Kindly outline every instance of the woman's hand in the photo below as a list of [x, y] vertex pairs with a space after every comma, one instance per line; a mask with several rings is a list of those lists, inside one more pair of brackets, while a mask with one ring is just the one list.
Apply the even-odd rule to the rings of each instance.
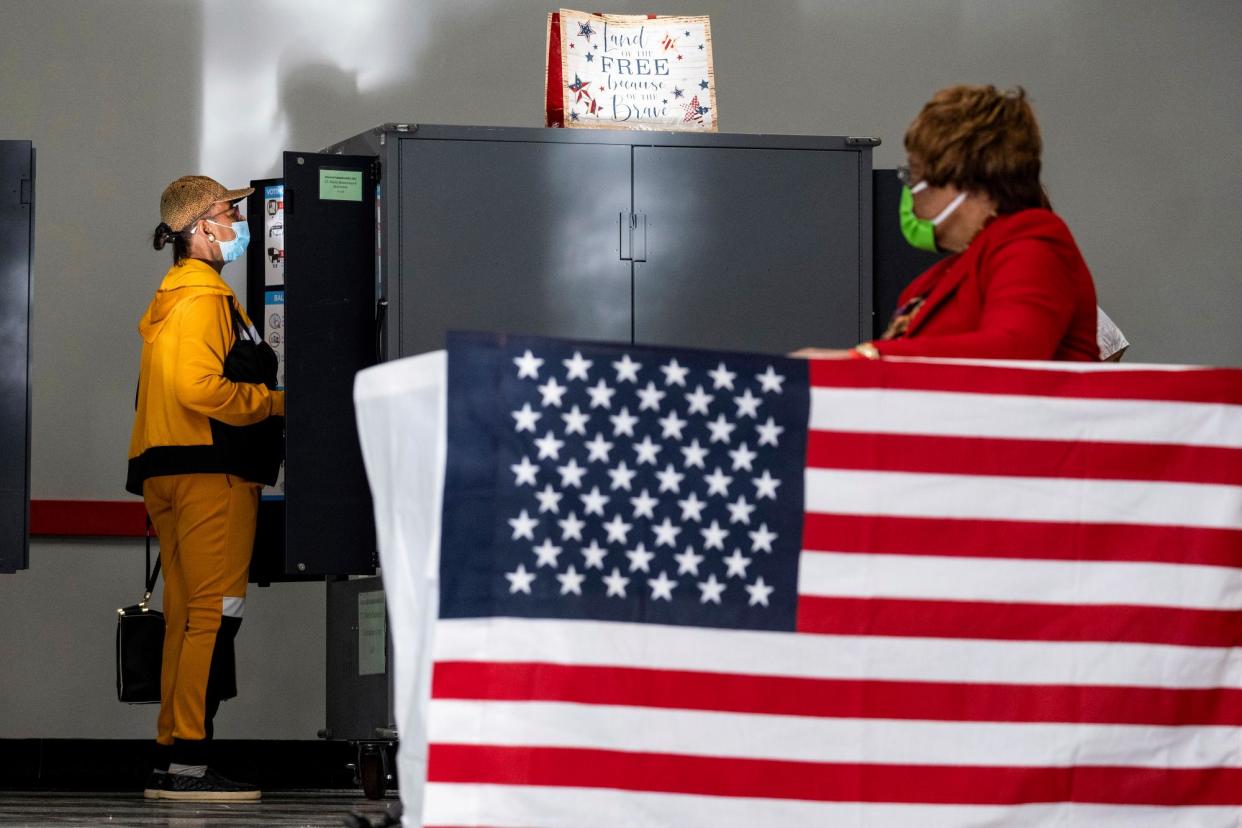
[[804, 348], [790, 354], [791, 357], [801, 358], [826, 359], [849, 359], [854, 358], [852, 355], [852, 349], [833, 349], [815, 348]]

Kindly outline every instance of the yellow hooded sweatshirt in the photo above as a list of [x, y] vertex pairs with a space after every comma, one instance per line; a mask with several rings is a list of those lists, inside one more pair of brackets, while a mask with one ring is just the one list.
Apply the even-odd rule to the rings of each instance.
[[285, 393], [257, 383], [236, 383], [222, 376], [224, 361], [235, 341], [229, 304], [237, 301], [231, 288], [209, 264], [189, 258], [169, 270], [137, 327], [143, 339], [135, 418], [129, 449], [129, 470], [126, 489], [141, 495], [143, 481], [149, 477], [175, 474], [231, 472], [228, 460], [214, 447], [210, 419], [234, 426], [247, 426], [285, 413]]

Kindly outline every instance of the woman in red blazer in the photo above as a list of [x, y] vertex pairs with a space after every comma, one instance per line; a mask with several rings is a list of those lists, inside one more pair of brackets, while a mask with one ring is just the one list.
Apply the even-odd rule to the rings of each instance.
[[962, 86], [940, 90], [923, 108], [904, 136], [910, 166], [898, 170], [903, 179], [902, 230], [911, 245], [952, 253], [915, 279], [900, 296], [897, 310], [883, 337], [846, 351], [807, 349], [797, 353], [804, 356], [870, 358], [901, 356], [1098, 361], [1095, 289], [1089, 271], [1065, 223], [1051, 211], [1040, 179], [1041, 138], [1036, 120], [1023, 90], [1002, 93], [992, 86]]

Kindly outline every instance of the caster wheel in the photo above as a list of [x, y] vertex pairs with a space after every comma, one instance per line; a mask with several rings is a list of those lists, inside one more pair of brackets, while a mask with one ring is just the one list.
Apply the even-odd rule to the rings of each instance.
[[378, 800], [383, 798], [387, 787], [387, 774], [382, 750], [364, 749], [360, 754], [359, 759], [358, 770], [364, 793], [368, 799]]

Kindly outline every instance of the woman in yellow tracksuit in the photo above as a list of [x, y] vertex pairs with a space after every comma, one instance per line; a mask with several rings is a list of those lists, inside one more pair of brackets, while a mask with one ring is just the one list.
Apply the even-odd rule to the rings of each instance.
[[220, 426], [250, 426], [284, 413], [284, 392], [259, 383], [233, 381], [225, 377], [225, 361], [240, 335], [259, 340], [219, 270], [242, 253], [250, 235], [237, 203], [253, 189], [228, 190], [210, 178], [189, 175], [172, 182], [162, 195], [154, 248], [172, 244], [174, 261], [138, 325], [143, 341], [134, 425], [129, 450], [128, 490], [141, 494], [159, 535], [161, 564], [165, 574], [164, 605], [166, 632], [163, 656], [156, 768], [144, 792], [148, 798], [201, 801], [246, 801], [260, 798], [257, 787], [228, 780], [208, 767], [212, 722], [221, 699], [235, 696], [232, 640], [241, 621], [254, 536], [261, 481], [246, 478], [250, 458], [232, 456], [224, 441], [213, 436]]

